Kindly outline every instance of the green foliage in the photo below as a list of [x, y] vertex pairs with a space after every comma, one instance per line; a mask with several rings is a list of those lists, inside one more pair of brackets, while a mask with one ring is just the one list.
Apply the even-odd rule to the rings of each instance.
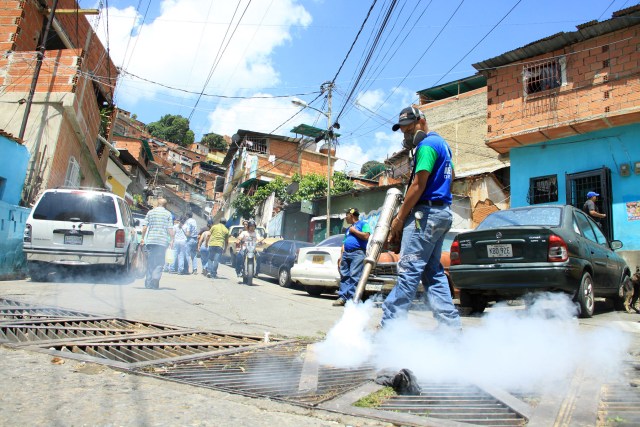
[[143, 203], [143, 199], [142, 195], [138, 194], [134, 194], [133, 197], [134, 202], [137, 204], [141, 204]]
[[392, 387], [383, 387], [383, 388], [362, 398], [354, 403], [353, 406], [365, 408], [377, 408], [392, 397], [398, 395]]
[[113, 112], [115, 108], [113, 105], [108, 105], [100, 109], [100, 124], [99, 133], [102, 137], [107, 138], [109, 129], [111, 125], [111, 120], [113, 116]]
[[253, 217], [254, 211], [256, 206], [254, 198], [243, 193], [241, 193], [233, 200], [232, 205], [236, 212], [236, 216], [248, 219]]
[[362, 175], [367, 179], [371, 179], [378, 175], [382, 172], [386, 170], [386, 168], [384, 164], [378, 161], [373, 160], [365, 163], [362, 167], [360, 173]]
[[342, 172], [335, 171], [333, 175], [333, 180], [332, 184], [331, 193], [333, 195], [341, 194], [350, 191], [354, 189], [354, 184], [352, 180], [350, 180], [346, 174]]
[[194, 142], [195, 138], [195, 133], [189, 129], [189, 120], [179, 115], [172, 115], [168, 114], [162, 117], [159, 121], [150, 123], [147, 127], [150, 134], [157, 138], [178, 144], [185, 147]]
[[228, 146], [223, 136], [213, 133], [209, 133], [202, 136], [201, 143], [205, 145], [210, 149], [214, 149], [225, 150], [229, 147]]

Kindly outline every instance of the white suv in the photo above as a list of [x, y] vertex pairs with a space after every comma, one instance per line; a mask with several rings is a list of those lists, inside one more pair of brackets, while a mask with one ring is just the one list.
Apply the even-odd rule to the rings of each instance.
[[24, 233], [23, 247], [32, 281], [46, 280], [49, 272], [56, 266], [112, 265], [125, 274], [129, 273], [137, 248], [135, 221], [127, 204], [122, 198], [105, 190], [65, 189], [51, 189], [45, 191], [37, 201], [27, 220]]

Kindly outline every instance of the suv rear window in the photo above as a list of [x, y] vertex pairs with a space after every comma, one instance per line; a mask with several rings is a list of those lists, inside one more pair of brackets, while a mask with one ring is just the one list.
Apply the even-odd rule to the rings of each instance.
[[89, 223], [117, 224], [117, 218], [116, 209], [113, 198], [108, 196], [88, 193], [46, 192], [36, 207], [32, 218], [39, 220], [62, 221], [73, 221]]
[[495, 228], [500, 227], [525, 226], [547, 226], [556, 227], [560, 225], [562, 210], [560, 207], [532, 207], [530, 208], [521, 208], [510, 210], [496, 211], [485, 218], [477, 227], [478, 230]]

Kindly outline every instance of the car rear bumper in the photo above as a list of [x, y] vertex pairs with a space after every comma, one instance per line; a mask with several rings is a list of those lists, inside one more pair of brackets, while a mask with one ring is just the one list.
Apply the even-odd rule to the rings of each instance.
[[294, 265], [291, 269], [291, 280], [306, 286], [320, 286], [324, 288], [333, 287], [337, 289], [340, 284], [340, 276], [331, 277], [326, 275], [326, 269], [322, 269], [303, 267], [299, 267]]
[[582, 275], [582, 267], [576, 264], [569, 264], [551, 265], [547, 263], [533, 263], [527, 264], [472, 265], [450, 266], [450, 275], [457, 289], [471, 291], [492, 291], [482, 293], [490, 293], [508, 295], [522, 295], [532, 291], [555, 290], [573, 292], [579, 287]]
[[109, 264], [124, 265], [126, 252], [101, 252], [79, 251], [54, 251], [43, 249], [25, 249], [23, 251], [28, 262], [32, 262], [47, 263], [59, 265], [96, 265]]

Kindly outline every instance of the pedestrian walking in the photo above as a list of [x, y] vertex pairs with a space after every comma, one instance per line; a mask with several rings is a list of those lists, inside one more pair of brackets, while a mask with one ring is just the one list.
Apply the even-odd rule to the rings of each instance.
[[346, 221], [349, 226], [346, 231], [341, 250], [341, 254], [338, 264], [341, 278], [338, 295], [338, 299], [331, 305], [336, 306], [344, 306], [347, 301], [353, 298], [357, 284], [360, 279], [363, 270], [367, 244], [371, 232], [369, 224], [365, 221], [359, 220], [360, 212], [355, 208], [351, 208], [346, 211]]
[[209, 251], [208, 242], [210, 234], [210, 229], [213, 224], [212, 220], [209, 219], [207, 222], [207, 226], [202, 228], [199, 234], [197, 243], [198, 251], [201, 262], [202, 274], [205, 275], [208, 273], [208, 269]]
[[411, 177], [404, 200], [391, 224], [389, 239], [391, 243], [400, 241], [401, 245], [397, 282], [383, 304], [383, 316], [380, 325], [384, 327], [390, 320], [406, 315], [421, 280], [425, 290], [425, 295], [437, 321], [443, 326], [458, 329], [462, 328], [459, 314], [453, 303], [446, 276], [440, 261], [443, 240], [452, 223], [452, 215], [450, 207], [452, 200], [451, 187], [454, 177], [454, 173], [450, 147], [440, 135], [429, 131], [424, 113], [412, 106], [402, 110], [399, 115], [399, 122], [392, 127], [393, 131], [401, 130], [404, 134], [403, 146], [413, 152], [413, 165]]
[[147, 267], [145, 281], [145, 287], [149, 289], [159, 289], [159, 282], [162, 275], [167, 247], [173, 247], [174, 231], [172, 225], [172, 215], [165, 207], [167, 203], [166, 199], [160, 198], [158, 201], [158, 206], [147, 213], [146, 218], [147, 223], [143, 228], [142, 233], [141, 244], [144, 245], [147, 256]]
[[189, 268], [189, 261], [187, 251], [187, 239], [185, 223], [186, 219], [184, 216], [179, 218], [174, 225], [174, 231], [175, 235], [174, 240], [175, 257], [173, 271], [179, 274], [188, 274]]
[[217, 271], [221, 257], [227, 245], [229, 237], [229, 231], [225, 225], [226, 221], [225, 219], [221, 218], [218, 224], [213, 225], [210, 230], [210, 234], [208, 240], [209, 253], [208, 270], [207, 277], [213, 278], [217, 278]]
[[196, 259], [198, 251], [198, 227], [196, 222], [191, 211], [185, 214], [186, 220], [184, 226], [187, 239], [186, 248], [186, 252], [189, 262], [189, 268], [187, 271], [187, 273], [197, 274], [197, 261]]

